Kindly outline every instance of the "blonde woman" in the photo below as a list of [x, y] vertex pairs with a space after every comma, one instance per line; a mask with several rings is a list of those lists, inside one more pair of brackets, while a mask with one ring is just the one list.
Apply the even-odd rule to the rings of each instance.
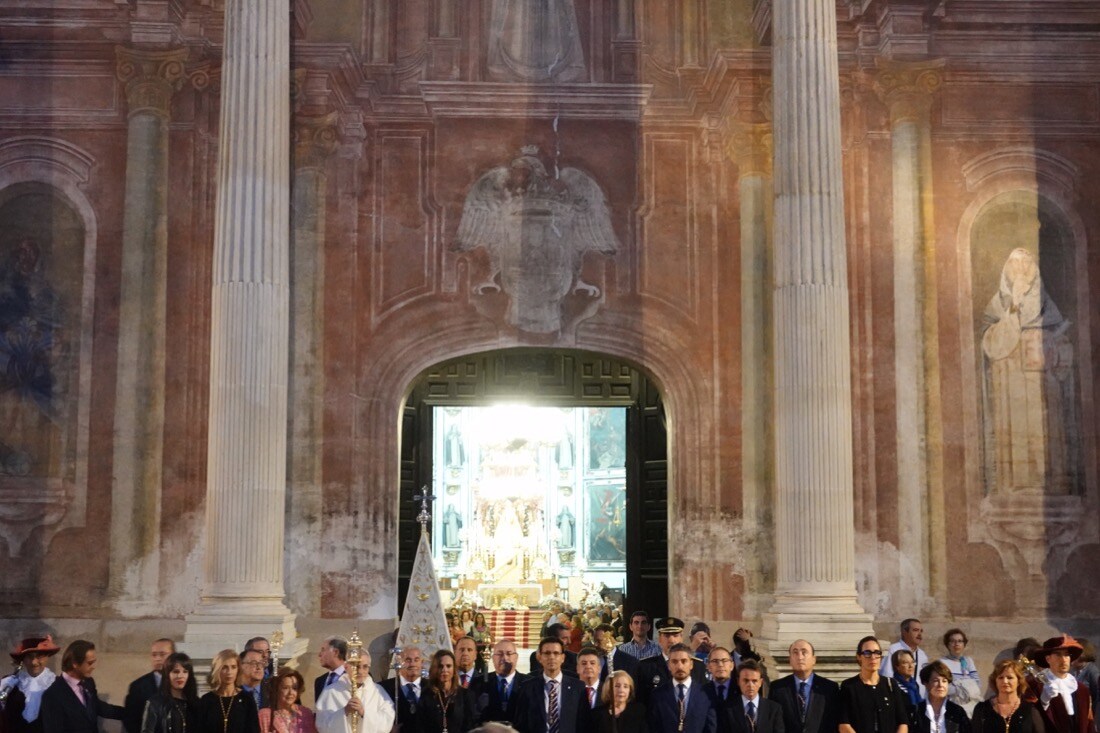
[[225, 648], [212, 659], [211, 670], [208, 676], [208, 683], [211, 690], [200, 698], [198, 709], [198, 733], [259, 733], [258, 713], [253, 697], [241, 690], [237, 683], [239, 668], [237, 651]]

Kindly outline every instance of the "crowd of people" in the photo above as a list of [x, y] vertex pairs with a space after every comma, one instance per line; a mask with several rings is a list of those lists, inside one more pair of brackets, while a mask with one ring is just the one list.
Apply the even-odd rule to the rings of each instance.
[[[130, 683], [123, 707], [99, 699], [93, 675], [98, 660], [93, 642], [72, 641], [63, 652], [60, 675], [49, 669], [49, 658], [61, 651], [50, 636], [25, 638], [11, 653], [19, 672], [0, 681], [0, 733], [97, 733], [100, 717], [121, 720], [126, 733], [550, 733], [1100, 733], [1093, 715], [1100, 683], [1093, 645], [1062, 634], [1044, 642], [1022, 638], [1011, 654], [1002, 654], [984, 681], [966, 650], [969, 639], [960, 628], [943, 634], [944, 654], [933, 660], [924, 646], [922, 622], [906, 618], [898, 640], [886, 648], [874, 635], [861, 639], [853, 653], [859, 674], [838, 683], [816, 673], [816, 652], [810, 640], [797, 640], [787, 648], [790, 674], [773, 681], [753, 648], [751, 631], [738, 629], [728, 647], [715, 643], [703, 621], [689, 628], [677, 617], [665, 617], [654, 626], [647, 612], [634, 611], [620, 637], [608, 613], [549, 615], [527, 674], [517, 670], [520, 648], [510, 639], [492, 640], [477, 612], [456, 614], [457, 622], [470, 624], [450, 649], [440, 649], [428, 658], [416, 647], [401, 648], [395, 676], [378, 682], [370, 677], [371, 659], [365, 648], [349, 656], [348, 640], [333, 635], [322, 643], [317, 658], [325, 672], [313, 681], [313, 709], [301, 704], [305, 680], [293, 667], [274, 667], [269, 642], [260, 636], [246, 641], [243, 652], [227, 649], [214, 656], [206, 683], [209, 691], [200, 697], [191, 660], [169, 639], [157, 639], [150, 648], [151, 671]], [[490, 665], [478, 665], [491, 644]]]

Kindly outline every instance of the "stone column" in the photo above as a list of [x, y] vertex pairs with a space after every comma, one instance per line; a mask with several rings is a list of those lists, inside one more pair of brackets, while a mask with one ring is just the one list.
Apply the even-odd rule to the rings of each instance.
[[170, 102], [185, 78], [186, 49], [152, 51], [117, 47], [116, 74], [125, 87], [128, 110], [127, 149], [121, 271], [114, 431], [109, 584], [118, 610], [122, 615], [149, 615], [158, 612], [160, 528], [164, 410], [166, 288], [168, 232], [167, 225]]
[[[296, 114], [294, 118], [294, 174], [291, 192], [290, 345], [288, 452], [288, 517], [299, 538], [288, 545], [287, 552], [303, 558], [319, 558], [322, 508], [322, 435], [324, 380], [324, 308], [326, 205], [328, 183], [327, 164], [337, 145], [336, 113], [318, 115]], [[319, 573], [313, 573], [294, 584], [293, 599], [299, 609], [319, 607], [321, 593]]]
[[290, 93], [288, 0], [229, 0], [226, 4], [211, 310], [211, 360], [204, 579], [199, 608], [188, 619], [184, 648], [202, 658], [254, 635], [281, 631], [291, 644], [281, 655], [288, 659], [303, 650], [304, 640], [295, 638], [294, 620], [283, 601], [289, 293], [288, 252]]
[[915, 613], [934, 610], [932, 603], [945, 592], [945, 552], [942, 450], [942, 409], [940, 393], [933, 201], [930, 113], [933, 92], [942, 85], [941, 62], [905, 63], [884, 63], [874, 81], [875, 91], [889, 110], [891, 120], [893, 216], [896, 440], [899, 531], [899, 595], [896, 608], [909, 608]]
[[858, 637], [871, 631], [871, 619], [858, 604], [855, 588], [849, 311], [841, 163], [839, 85], [834, 0], [777, 0], [773, 5], [773, 39], [775, 215], [775, 324], [776, 578], [775, 603], [765, 617], [762, 631], [773, 654], [785, 654], [786, 645], [800, 636], [812, 638], [820, 657], [850, 656]]
[[[771, 172], [773, 150], [771, 123], [733, 123], [728, 151], [738, 168], [741, 257], [741, 410], [743, 514], [763, 522], [770, 522], [773, 478], [772, 466], [774, 433], [771, 420], [774, 383], [772, 368], [773, 341], [772, 307], [773, 273], [771, 231], [773, 190]], [[758, 588], [760, 576], [758, 564], [755, 579], [747, 579], [748, 588]], [[746, 614], [756, 604], [746, 598]]]

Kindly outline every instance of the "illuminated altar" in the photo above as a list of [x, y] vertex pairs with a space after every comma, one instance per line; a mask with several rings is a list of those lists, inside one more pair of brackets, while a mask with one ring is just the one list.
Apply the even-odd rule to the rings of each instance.
[[625, 536], [626, 408], [570, 408], [500, 405], [483, 407], [435, 407], [434, 475], [435, 485], [433, 552], [437, 573], [454, 594], [478, 599], [487, 608], [535, 607], [548, 596], [576, 600], [592, 587], [623, 588], [625, 573]]

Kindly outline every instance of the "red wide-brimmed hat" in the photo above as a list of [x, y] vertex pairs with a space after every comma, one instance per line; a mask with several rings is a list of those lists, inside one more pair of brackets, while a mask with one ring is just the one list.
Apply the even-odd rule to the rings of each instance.
[[43, 637], [31, 637], [23, 639], [20, 643], [10, 655], [14, 661], [20, 661], [24, 655], [33, 652], [44, 653], [51, 656], [61, 650], [54, 642], [51, 635], [47, 635]]
[[1049, 667], [1046, 659], [1047, 655], [1057, 650], [1064, 649], [1069, 653], [1071, 661], [1077, 659], [1083, 652], [1083, 648], [1081, 644], [1069, 635], [1064, 634], [1059, 636], [1048, 639], [1043, 643], [1042, 647], [1035, 651], [1033, 655], [1035, 664], [1040, 667]]

